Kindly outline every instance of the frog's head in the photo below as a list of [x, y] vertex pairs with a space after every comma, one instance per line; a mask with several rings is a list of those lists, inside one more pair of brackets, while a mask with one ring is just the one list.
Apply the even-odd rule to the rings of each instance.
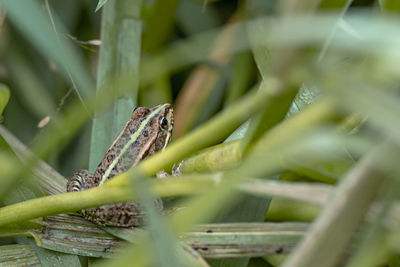
[[156, 127], [159, 129], [156, 142], [155, 143], [155, 149], [156, 151], [164, 149], [170, 140], [174, 124], [174, 119], [173, 110], [170, 104], [162, 104], [151, 109], [149, 113], [155, 112], [156, 115], [152, 121], [152, 127]]
[[131, 133], [134, 133], [137, 137], [138, 142], [140, 142], [142, 149], [146, 156], [153, 154], [158, 151], [164, 149], [170, 140], [173, 128], [174, 121], [173, 110], [170, 104], [161, 104], [150, 109], [143, 107], [139, 107], [134, 110], [131, 121], [132, 123], [131, 129]]

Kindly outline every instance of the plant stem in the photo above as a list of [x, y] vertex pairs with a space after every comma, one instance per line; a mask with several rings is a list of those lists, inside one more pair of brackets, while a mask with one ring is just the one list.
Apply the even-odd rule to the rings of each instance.
[[[108, 204], [114, 204], [137, 199], [137, 195], [123, 182], [130, 181], [126, 172], [120, 175], [122, 183], [110, 185], [107, 183], [101, 186], [92, 188], [84, 191], [66, 193], [28, 200], [4, 207], [0, 209], [0, 226], [47, 215], [55, 214], [74, 211], [103, 205]], [[197, 192], [213, 185], [216, 181], [212, 175], [206, 176], [191, 176], [190, 179], [183, 179], [186, 177], [172, 177], [168, 179], [157, 179], [151, 180], [150, 189], [157, 195], [162, 197], [183, 196]]]

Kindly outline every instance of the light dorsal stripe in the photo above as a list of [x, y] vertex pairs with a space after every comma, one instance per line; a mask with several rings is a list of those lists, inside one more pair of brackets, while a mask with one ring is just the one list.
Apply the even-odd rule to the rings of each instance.
[[99, 184], [100, 185], [102, 185], [108, 178], [112, 170], [118, 162], [122, 156], [128, 149], [138, 138], [142, 132], [145, 128], [146, 124], [156, 115], [160, 112], [164, 105], [160, 105], [160, 107], [159, 107], [150, 113], [146, 118], [140, 125], [138, 129], [135, 133], [131, 135], [129, 140], [124, 146], [121, 150], [118, 156], [114, 159], [106, 170]]

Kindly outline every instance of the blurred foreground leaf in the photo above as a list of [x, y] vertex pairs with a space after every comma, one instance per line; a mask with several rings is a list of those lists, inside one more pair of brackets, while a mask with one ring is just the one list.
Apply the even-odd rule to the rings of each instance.
[[0, 84], [0, 120], [1, 122], [1, 117], [4, 110], [7, 105], [8, 101], [10, 97], [10, 92], [9, 88], [5, 85], [4, 84]]

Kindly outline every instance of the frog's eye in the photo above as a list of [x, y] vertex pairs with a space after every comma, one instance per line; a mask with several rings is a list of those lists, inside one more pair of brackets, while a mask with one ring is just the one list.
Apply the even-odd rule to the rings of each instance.
[[164, 117], [162, 118], [160, 118], [160, 122], [161, 128], [166, 129], [164, 130], [168, 130], [168, 120]]

